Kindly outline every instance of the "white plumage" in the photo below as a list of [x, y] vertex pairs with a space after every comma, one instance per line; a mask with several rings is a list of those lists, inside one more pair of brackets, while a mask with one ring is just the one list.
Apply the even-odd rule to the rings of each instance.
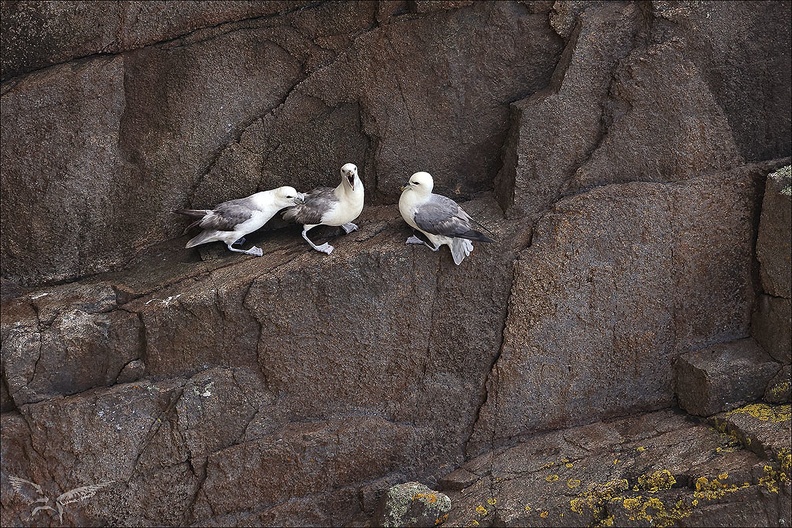
[[319, 225], [340, 226], [347, 234], [358, 229], [357, 225], [351, 222], [361, 214], [364, 203], [364, 189], [363, 184], [359, 177], [356, 165], [348, 163], [340, 167], [341, 182], [336, 188], [324, 187], [318, 187], [305, 194], [305, 201], [290, 209], [283, 214], [283, 219], [294, 221], [303, 225], [302, 237], [316, 250], [328, 254], [332, 253], [334, 247], [326, 242], [318, 246], [308, 238], [307, 233], [310, 229]]
[[449, 246], [455, 264], [459, 265], [473, 250], [472, 240], [486, 242], [494, 242], [491, 238], [473, 228], [471, 224], [473, 220], [454, 200], [441, 195], [433, 194], [433, 178], [428, 172], [417, 172], [410, 177], [408, 184], [403, 187], [399, 203], [399, 209], [402, 216], [407, 223], [426, 237], [428, 242], [416, 236], [408, 237], [406, 244], [423, 244], [437, 252], [442, 245]]
[[186, 228], [185, 232], [195, 225], [202, 228], [202, 232], [186, 243], [186, 248], [217, 241], [224, 242], [231, 251], [260, 256], [264, 253], [260, 248], [254, 246], [247, 250], [235, 249], [232, 245], [244, 243], [244, 236], [259, 229], [279, 211], [285, 208], [293, 207], [304, 199], [304, 195], [288, 185], [275, 189], [259, 192], [244, 198], [223, 202], [211, 210], [183, 209], [175, 212], [197, 219]]

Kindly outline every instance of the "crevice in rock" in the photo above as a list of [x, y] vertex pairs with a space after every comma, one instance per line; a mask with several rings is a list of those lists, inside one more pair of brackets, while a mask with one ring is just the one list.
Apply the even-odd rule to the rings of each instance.
[[144, 453], [164, 423], [163, 417], [167, 417], [174, 409], [184, 392], [184, 386], [171, 390], [169, 396], [170, 400], [166, 408], [156, 415], [149, 428], [149, 431], [132, 464], [132, 468], [126, 481], [128, 485], [131, 480], [138, 472], [140, 461]]

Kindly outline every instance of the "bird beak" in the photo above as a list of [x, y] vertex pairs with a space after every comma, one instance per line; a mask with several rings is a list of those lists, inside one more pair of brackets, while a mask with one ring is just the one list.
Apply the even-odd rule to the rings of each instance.
[[354, 173], [349, 172], [346, 177], [349, 184], [353, 191], [355, 187], [355, 177]]
[[410, 189], [410, 188], [409, 184], [408, 184], [401, 187], [401, 191], [403, 192]]
[[305, 203], [305, 199], [306, 195], [305, 193], [297, 193], [297, 194], [294, 199], [294, 203], [298, 205], [301, 204]]

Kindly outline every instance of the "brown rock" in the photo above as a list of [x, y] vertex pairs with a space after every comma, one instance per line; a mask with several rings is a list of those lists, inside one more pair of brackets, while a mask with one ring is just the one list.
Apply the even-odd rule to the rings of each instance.
[[771, 296], [785, 298], [788, 303], [792, 295], [792, 167], [788, 166], [767, 176], [756, 248], [757, 259], [760, 263], [760, 274], [764, 292]]
[[789, 299], [760, 294], [757, 299], [752, 316], [751, 333], [754, 338], [768, 354], [781, 363], [789, 365], [792, 360], [792, 305]]
[[288, 0], [263, 2], [247, 1], [225, 2], [221, 4], [185, 3], [178, 6], [165, 3], [141, 3], [135, 2], [100, 4], [90, 2], [69, 4], [40, 1], [2, 3], [2, 35], [4, 52], [2, 59], [2, 80], [40, 68], [99, 53], [117, 53], [173, 39], [199, 29], [253, 17], [271, 15], [301, 8], [312, 2]]
[[635, 50], [620, 63], [614, 74], [616, 80], [610, 89], [609, 113], [602, 118], [608, 126], [590, 159], [577, 170], [565, 190], [567, 194], [597, 185], [630, 181], [677, 181], [709, 171], [728, 169], [741, 164], [742, 160], [732, 135], [727, 118], [710, 91], [702, 74], [694, 64], [685, 59], [685, 47], [682, 42], [672, 40], [643, 49]]
[[[142, 351], [141, 323], [137, 315], [116, 308], [114, 291], [107, 283], [93, 284], [70, 284], [31, 294], [28, 298], [29, 310], [24, 317], [3, 320], [2, 353], [5, 380], [9, 395], [17, 406], [46, 399], [56, 395], [71, 394], [92, 388], [113, 385], [127, 364], [139, 358]], [[21, 300], [13, 304], [23, 306], [25, 301]]]
[[756, 185], [751, 176], [754, 170], [749, 168], [695, 180], [673, 185], [641, 183], [605, 187], [561, 201], [538, 222], [532, 243], [517, 262], [501, 354], [487, 383], [488, 393], [468, 448], [474, 455], [493, 443], [544, 429], [563, 427], [644, 409], [665, 407], [673, 403], [672, 360], [681, 353], [736, 335], [747, 335], [750, 312], [754, 297], [750, 263], [754, 235], [750, 220], [754, 217]]
[[[671, 411], [661, 411], [587, 426], [537, 434], [510, 448], [489, 452], [466, 463], [462, 468], [479, 478], [462, 490], [444, 490], [453, 503], [446, 526], [494, 525], [505, 526], [588, 526], [611, 523], [622, 526], [647, 526], [659, 524], [709, 524], [715, 521], [729, 525], [730, 514], [750, 525], [784, 524], [789, 522], [790, 486], [779, 475], [782, 466], [776, 458], [763, 458], [711, 427]], [[789, 441], [788, 423], [774, 423], [776, 435]], [[776, 474], [775, 481], [762, 471], [757, 474], [752, 470], [758, 463]], [[745, 507], [745, 500], [757, 501], [757, 506]]]
[[[627, 55], [640, 25], [640, 10], [633, 4], [605, 3], [598, 7], [590, 7], [580, 19], [551, 78], [549, 86], [512, 105], [510, 132], [505, 144], [502, 167], [495, 180], [496, 193], [501, 207], [514, 217], [537, 213], [544, 210], [557, 200], [565, 182], [579, 165], [585, 161], [601, 139], [603, 114], [599, 101], [606, 97], [613, 70], [620, 59]], [[561, 2], [555, 8], [564, 10], [571, 9], [570, 3], [580, 9], [584, 3]]]
[[771, 381], [769, 382], [763, 398], [767, 403], [777, 404], [790, 403], [792, 400], [792, 365], [785, 365]]
[[749, 338], [717, 345], [682, 355], [676, 361], [674, 370], [675, 388], [679, 406], [692, 415], [707, 416], [730, 410], [761, 398], [769, 382], [780, 370], [780, 366], [763, 351], [753, 339]]
[[720, 429], [737, 438], [748, 449], [765, 459], [772, 459], [784, 465], [781, 469], [788, 473], [790, 469], [789, 463], [790, 447], [790, 428], [792, 417], [789, 404], [783, 405], [769, 405], [765, 403], [754, 403], [712, 417], [708, 420]]

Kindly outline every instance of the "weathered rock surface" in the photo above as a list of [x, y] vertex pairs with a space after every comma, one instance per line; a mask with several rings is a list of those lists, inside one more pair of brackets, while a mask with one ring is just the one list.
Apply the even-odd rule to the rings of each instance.
[[375, 517], [377, 525], [385, 527], [422, 527], [431, 528], [444, 522], [451, 507], [451, 501], [445, 494], [437, 492], [418, 482], [410, 482], [392, 486], [383, 497], [381, 505]]
[[[446, 526], [593, 526], [597, 525], [640, 526], [784, 525], [789, 523], [792, 487], [790, 483], [789, 434], [790, 418], [788, 405], [781, 407], [755, 407], [734, 411], [729, 418], [746, 417], [744, 425], [747, 435], [728, 435], [682, 414], [664, 411], [537, 435], [513, 447], [493, 451], [472, 460], [440, 480], [441, 488], [453, 500]], [[747, 438], [763, 437], [764, 446], [776, 441], [786, 442], [787, 450], [750, 449]]]
[[603, 417], [670, 406], [674, 396], [671, 364], [679, 355], [714, 342], [747, 336], [754, 297], [751, 260], [755, 235], [751, 220], [756, 214], [757, 173], [747, 167], [728, 173], [696, 178], [677, 184], [637, 183], [607, 186], [559, 201], [536, 225], [532, 242], [517, 261], [501, 353], [489, 379], [487, 399], [482, 408], [468, 449], [474, 455], [492, 444], [538, 430], [564, 427]]
[[[85, 485], [95, 494], [64, 506], [62, 525], [333, 526], [371, 524], [377, 500], [394, 484], [417, 480], [435, 488], [443, 475], [449, 492], [481, 498], [453, 522], [558, 523], [561, 512], [589, 525], [611, 515], [617, 524], [647, 523], [685, 512], [685, 523], [788, 524], [789, 490], [781, 480], [785, 420], [748, 421], [768, 413], [763, 406], [722, 417], [731, 439], [674, 414], [673, 359], [696, 350], [752, 336], [775, 360], [784, 362], [782, 324], [790, 319], [788, 299], [762, 289], [762, 265], [770, 266], [775, 251], [755, 252], [765, 176], [790, 162], [790, 4], [781, 2], [344, 2], [100, 3], [2, 2], [2, 234], [0, 525], [61, 525], [57, 511], [35, 507]], [[187, 251], [174, 208], [206, 206], [285, 183], [301, 189], [336, 184], [338, 167], [349, 160], [360, 165], [368, 202], [353, 234], [319, 229], [314, 238], [336, 237], [332, 256], [317, 253], [280, 220], [248, 238], [266, 251], [262, 258], [242, 257], [215, 244]], [[433, 172], [438, 191], [457, 199], [498, 238], [455, 267], [448, 252], [404, 245], [409, 231], [395, 207], [399, 186], [419, 168]], [[552, 484], [574, 493], [572, 478], [595, 485], [570, 513], [572, 495], [527, 518], [526, 494]], [[532, 469], [536, 460], [582, 466], [557, 450], [565, 441], [587, 466], [585, 479]], [[507, 484], [483, 477], [476, 464], [503, 456], [502, 467], [531, 466]], [[737, 437], [756, 448], [731, 452]]]
[[[3, 279], [27, 285], [66, 280], [121, 267], [141, 249], [181, 233], [172, 211], [186, 205], [203, 207], [287, 183], [306, 191], [318, 185], [336, 185], [338, 167], [349, 160], [359, 164], [371, 203], [395, 202], [399, 188], [418, 168], [431, 171], [439, 188], [463, 198], [490, 188], [509, 114], [508, 102], [545, 86], [560, 51], [560, 41], [548, 25], [545, 13], [533, 13], [520, 3], [506, 2], [427, 12], [423, 16], [395, 15], [377, 26], [377, 2], [321, 4], [277, 17], [262, 16], [261, 10], [277, 11], [283, 7], [251, 8], [252, 20], [199, 30], [158, 45], [137, 47], [123, 54], [40, 70], [6, 85], [3, 91], [3, 195], [9, 195], [1, 217], [8, 236], [2, 237]], [[229, 20], [240, 17], [240, 6], [229, 5]], [[192, 11], [197, 23], [208, 15]]]
[[752, 317], [751, 333], [755, 340], [775, 359], [784, 364], [790, 364], [792, 360], [792, 303], [789, 298], [774, 297], [769, 295], [759, 294]]
[[792, 298], [792, 167], [788, 166], [767, 176], [756, 248], [757, 258], [760, 263], [760, 272], [763, 291], [769, 295], [788, 299]]
[[773, 358], [787, 365], [792, 361], [792, 269], [792, 180], [790, 165], [767, 176], [756, 247], [762, 289], [765, 294], [760, 295], [752, 319], [752, 335]]
[[767, 388], [763, 397], [763, 400], [769, 403], [777, 404], [790, 403], [792, 400], [792, 365], [785, 365], [778, 373], [768, 384]]
[[710, 416], [761, 399], [765, 393], [771, 380], [779, 373], [781, 367], [764, 352], [753, 339], [749, 338], [713, 346], [680, 356], [675, 363], [674, 384], [679, 406], [691, 414], [699, 416]]

